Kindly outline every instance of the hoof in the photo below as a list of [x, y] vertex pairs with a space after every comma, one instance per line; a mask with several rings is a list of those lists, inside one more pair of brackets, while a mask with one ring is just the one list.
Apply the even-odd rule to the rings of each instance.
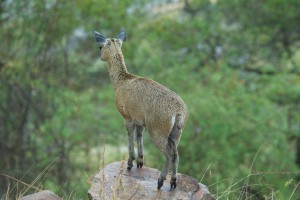
[[143, 162], [137, 162], [137, 168], [142, 168], [143, 164]]
[[157, 189], [160, 190], [160, 189], [163, 185], [165, 178], [159, 178], [158, 180], [158, 184]]
[[160, 181], [159, 179], [157, 189], [160, 190], [160, 189], [163, 185], [164, 180], [163, 182], [163, 180]]
[[176, 182], [176, 178], [174, 178], [172, 177], [170, 182], [171, 188], [172, 190], [174, 188], [175, 189], [177, 185]]
[[143, 164], [143, 155], [139, 155], [139, 156], [137, 160], [137, 168], [142, 168]]
[[134, 166], [133, 165], [132, 163], [128, 163], [127, 166], [127, 170], [132, 170], [130, 169]]

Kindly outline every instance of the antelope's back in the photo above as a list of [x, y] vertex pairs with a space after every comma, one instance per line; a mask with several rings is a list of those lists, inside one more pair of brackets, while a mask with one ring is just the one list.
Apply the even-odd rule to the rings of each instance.
[[152, 117], [161, 119], [165, 118], [169, 119], [178, 114], [182, 114], [182, 115], [187, 117], [187, 108], [185, 104], [179, 95], [160, 84], [150, 79], [137, 77], [125, 81], [116, 91], [116, 104], [120, 112], [124, 118], [135, 119], [141, 121], [145, 121], [145, 117]]

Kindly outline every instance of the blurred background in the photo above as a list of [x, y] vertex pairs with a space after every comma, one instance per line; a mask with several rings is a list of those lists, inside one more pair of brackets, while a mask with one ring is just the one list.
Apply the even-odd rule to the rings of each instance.
[[[192, 176], [206, 185], [218, 199], [300, 199], [300, 0], [270, 0], [266, 1], [244, 0], [160, 0], [77, 0], [73, 1], [43, 0], [0, 0], [0, 7], [0, 198], [7, 196], [12, 199], [35, 190], [27, 185], [51, 190], [67, 199], [85, 199], [90, 179], [103, 165], [127, 158], [127, 138], [122, 119], [114, 104], [114, 91], [110, 82], [106, 64], [100, 60], [99, 50], [93, 35], [95, 29], [107, 37], [116, 37], [121, 27], [127, 30], [127, 39], [122, 48], [128, 70], [132, 73], [151, 78], [180, 94], [190, 110], [189, 120], [179, 145], [180, 164], [179, 172]], [[145, 152], [145, 165], [161, 169], [164, 159], [162, 154], [155, 148], [146, 132], [144, 140]]]

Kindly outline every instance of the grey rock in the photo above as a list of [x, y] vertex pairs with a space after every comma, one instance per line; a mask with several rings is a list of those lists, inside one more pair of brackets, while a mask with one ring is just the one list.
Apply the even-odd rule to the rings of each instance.
[[29, 195], [23, 197], [19, 200], [61, 200], [61, 198], [59, 197], [51, 191], [47, 190], [45, 190], [43, 191]]
[[115, 162], [107, 165], [92, 178], [91, 183], [91, 187], [88, 192], [89, 198], [93, 200], [112, 199], [120, 199], [124, 200], [129, 199], [140, 200], [138, 199], [149, 200], [157, 199], [164, 200], [214, 200], [214, 197], [210, 193], [205, 185], [199, 183], [192, 177], [182, 174], [177, 173], [177, 185], [176, 189], [170, 189], [170, 177], [168, 176], [161, 189], [157, 191], [157, 182], [160, 172], [156, 169], [146, 167], [138, 168], [134, 167], [130, 170], [127, 170], [125, 162]]

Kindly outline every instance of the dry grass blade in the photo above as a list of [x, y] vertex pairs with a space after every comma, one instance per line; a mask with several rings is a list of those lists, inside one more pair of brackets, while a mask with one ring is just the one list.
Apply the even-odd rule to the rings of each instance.
[[206, 169], [200, 180], [201, 183], [206, 174], [209, 169], [213, 163], [210, 163]]
[[300, 182], [298, 182], [298, 183], [294, 189], [289, 199], [290, 200], [291, 200], [291, 199], [295, 192], [298, 188], [300, 184]]
[[141, 182], [139, 182], [138, 187], [137, 186], [136, 190], [129, 199], [132, 200], [130, 199], [134, 199], [133, 198], [137, 193], [141, 185]]
[[58, 160], [58, 158], [62, 156], [60, 155], [56, 157], [49, 165], [44, 168], [44, 169], [34, 180], [24, 192], [22, 192], [20, 196], [22, 196], [27, 193], [29, 189], [33, 187], [33, 186], [42, 176], [44, 174], [48, 171], [49, 171], [54, 167], [54, 163]]
[[[26, 186], [30, 189], [31, 188], [35, 189], [39, 191], [41, 190], [39, 188], [32, 185], [33, 184], [28, 184], [20, 180], [5, 174], [0, 174], [2, 176], [4, 176], [13, 180]], [[10, 190], [10, 186], [9, 184], [7, 191], [8, 194]]]
[[9, 183], [8, 188], [6, 192], [5, 200], [8, 200], [9, 198], [10, 189], [10, 185]]

